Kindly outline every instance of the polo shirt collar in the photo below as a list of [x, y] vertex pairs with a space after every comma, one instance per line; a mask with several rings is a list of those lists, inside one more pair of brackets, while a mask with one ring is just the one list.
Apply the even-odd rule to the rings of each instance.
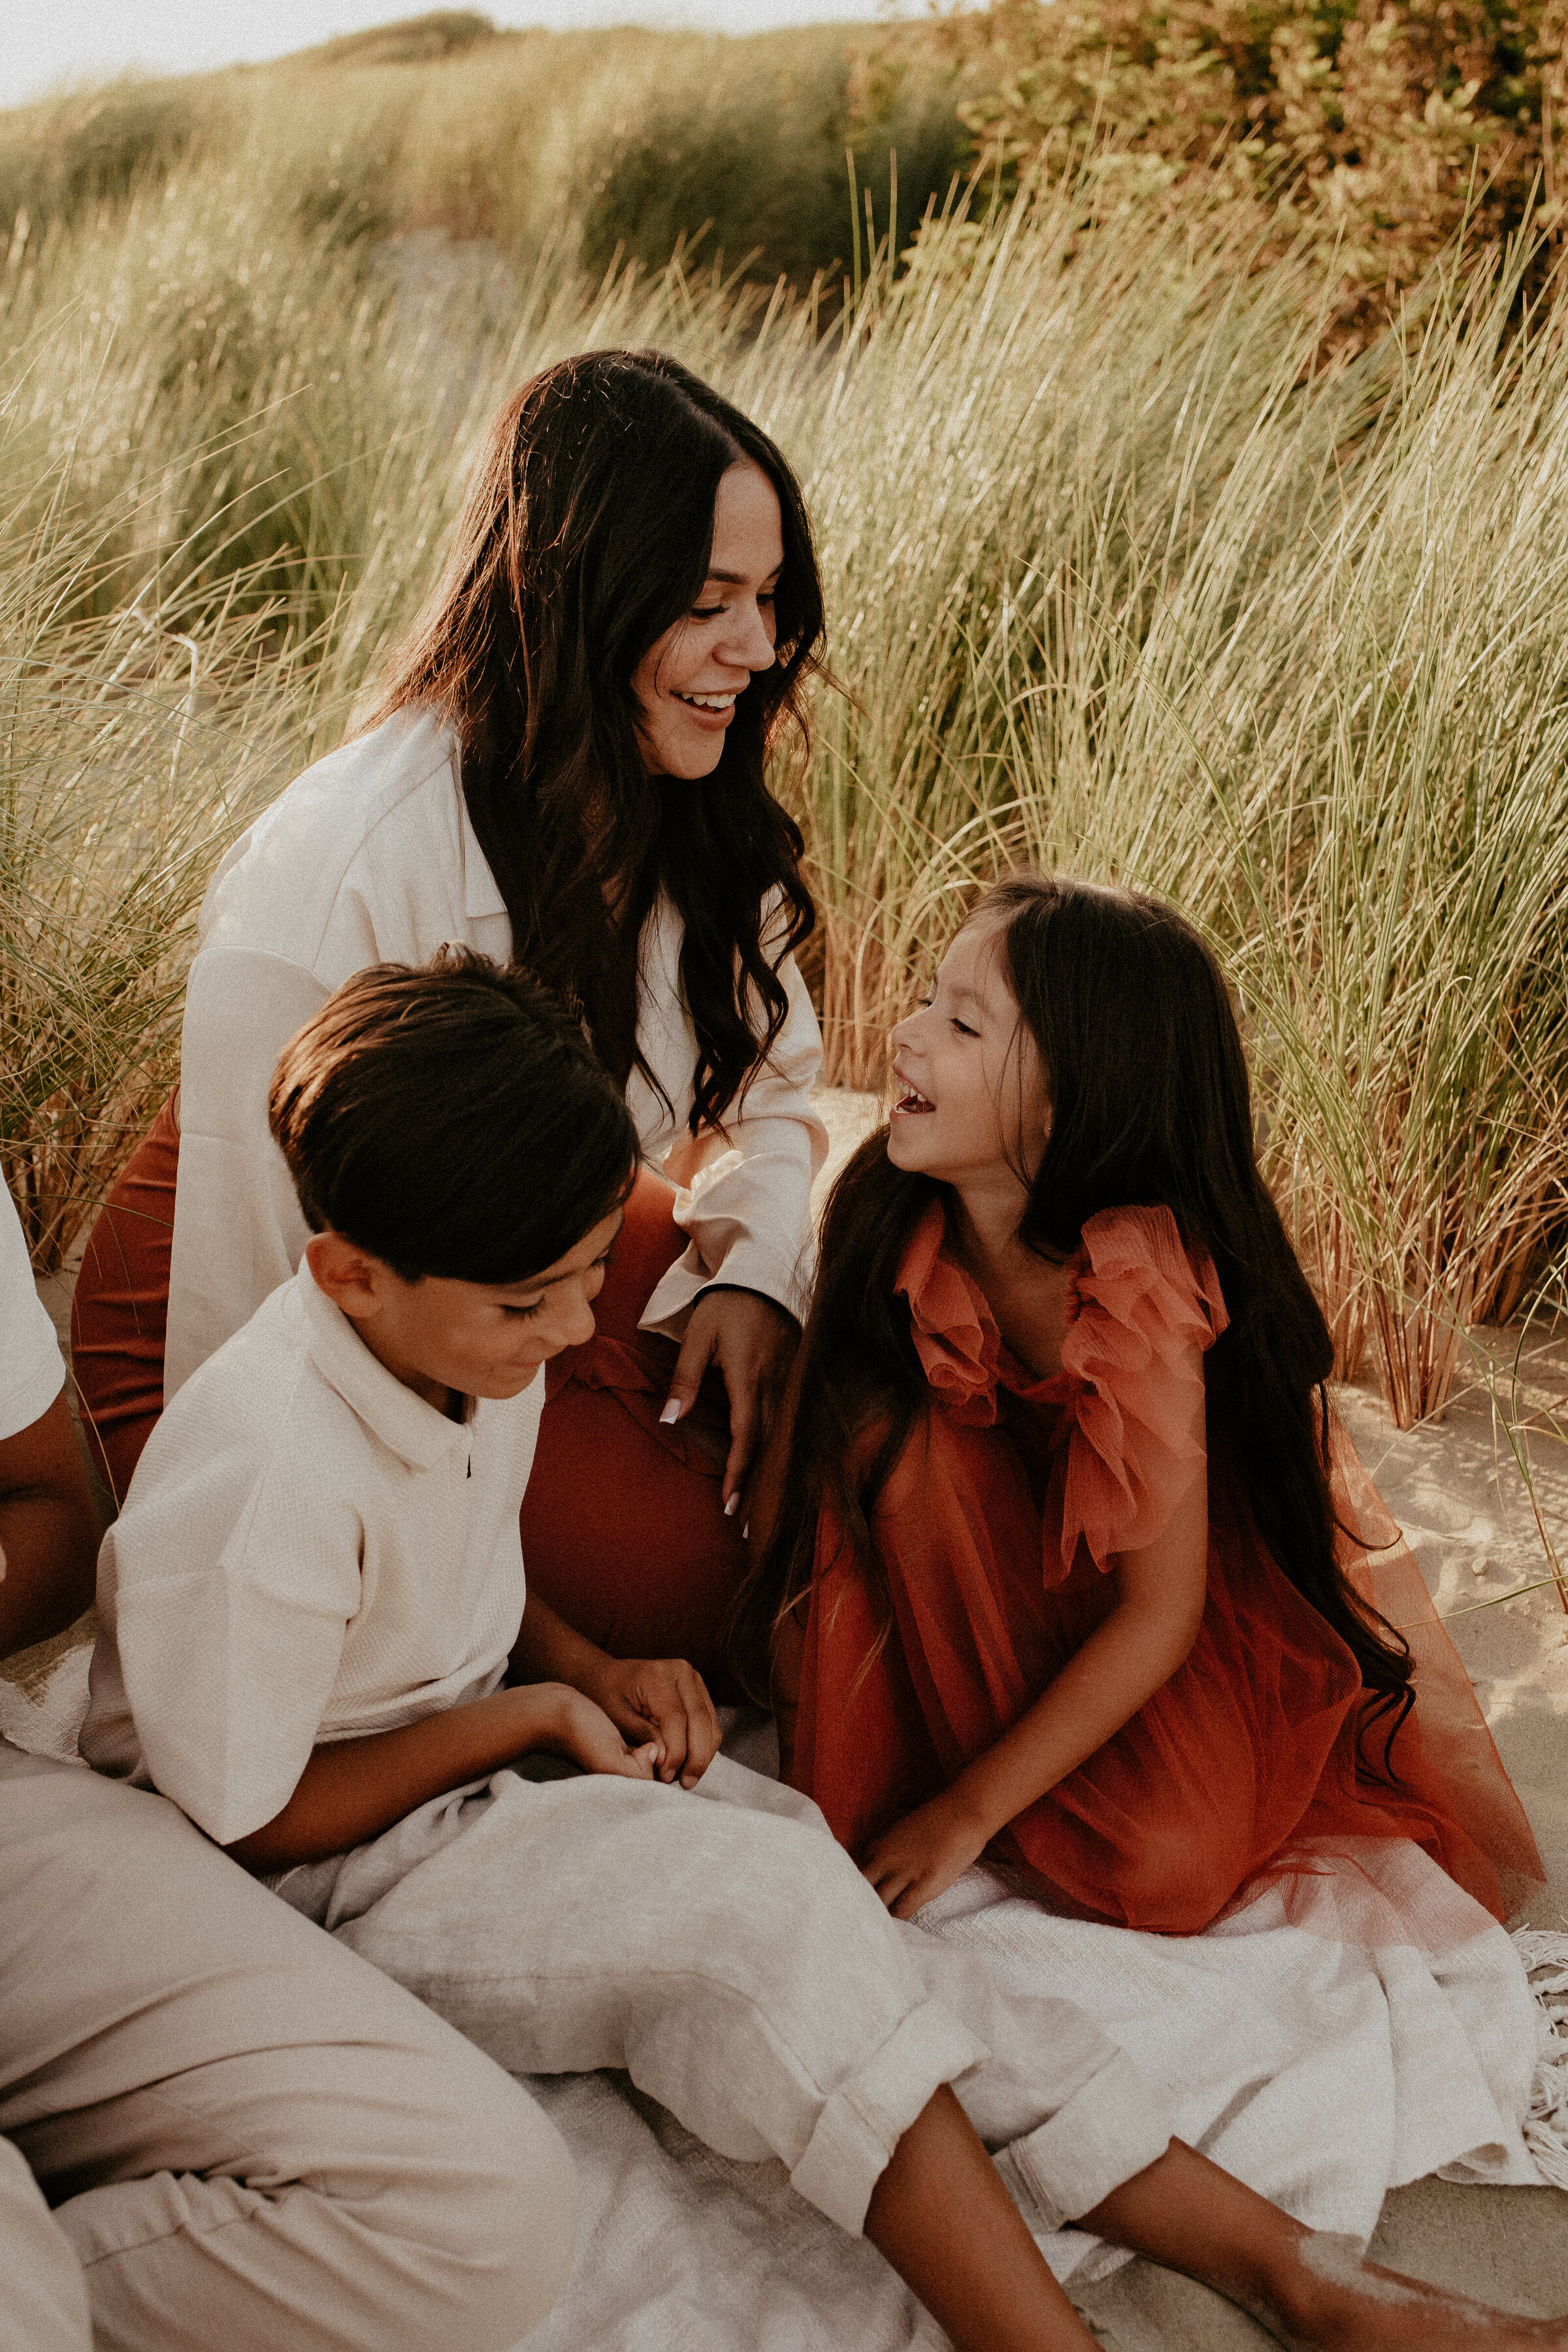
[[374, 1435], [410, 1467], [427, 1470], [456, 1444], [468, 1445], [471, 1433], [465, 1424], [456, 1423], [395, 1377], [366, 1347], [349, 1318], [316, 1285], [306, 1262], [301, 1263], [294, 1282], [305, 1322], [308, 1352], [314, 1367]]
[[477, 919], [507, 915], [507, 907], [474, 829], [459, 782], [458, 793], [461, 830], [464, 881], [464, 911], [467, 918]]

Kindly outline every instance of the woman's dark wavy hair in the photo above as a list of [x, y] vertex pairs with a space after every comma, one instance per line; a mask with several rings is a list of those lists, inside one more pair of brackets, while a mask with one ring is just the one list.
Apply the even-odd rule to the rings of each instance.
[[[467, 809], [511, 919], [513, 955], [549, 986], [580, 1003], [604, 1064], [623, 1086], [635, 1067], [652, 1076], [637, 1046], [637, 946], [643, 923], [661, 886], [684, 920], [681, 982], [700, 1046], [690, 1129], [720, 1123], [776, 1039], [788, 1003], [775, 967], [814, 929], [815, 908], [800, 871], [803, 835], [766, 787], [766, 760], [786, 728], [806, 741], [805, 683], [817, 667], [824, 629], [823, 597], [807, 516], [795, 477], [770, 438], [681, 364], [654, 350], [608, 350], [566, 359], [522, 385], [493, 419], [473, 475], [442, 582], [393, 662], [370, 725], [407, 708], [434, 709], [457, 730]], [[698, 783], [648, 775], [638, 748], [632, 678], [643, 655], [698, 602], [710, 562], [716, 494], [723, 472], [743, 459], [761, 467], [779, 497], [784, 556], [775, 597], [777, 661], [739, 697], [717, 770]]]
[[[1235, 1465], [1263, 1541], [1289, 1580], [1351, 1649], [1387, 1728], [1383, 1760], [1413, 1703], [1408, 1644], [1351, 1591], [1335, 1559], [1335, 1520], [1325, 1468], [1332, 1341], [1257, 1164], [1248, 1071], [1220, 969], [1198, 934], [1170, 906], [1144, 894], [1022, 873], [989, 891], [972, 917], [997, 921], [1008, 982], [1047, 1076], [1053, 1124], [1019, 1226], [1020, 1238], [1044, 1255], [1071, 1255], [1094, 1213], [1121, 1206], [1167, 1205], [1186, 1244], [1213, 1256], [1231, 1321], [1205, 1360], [1211, 1447]], [[819, 1280], [791, 1388], [796, 1402], [773, 1534], [742, 1616], [754, 1658], [758, 1635], [810, 1585], [820, 1504], [830, 1500], [886, 1612], [887, 1588], [869, 1526], [882, 1486], [929, 1413], [929, 1391], [912, 1340], [909, 1304], [894, 1292], [901, 1254], [919, 1215], [946, 1187], [890, 1163], [885, 1127], [863, 1144], [836, 1182], [822, 1226]]]

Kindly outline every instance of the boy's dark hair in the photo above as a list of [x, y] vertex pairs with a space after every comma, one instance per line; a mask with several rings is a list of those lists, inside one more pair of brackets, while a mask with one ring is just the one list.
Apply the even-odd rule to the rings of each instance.
[[579, 1024], [521, 971], [450, 945], [422, 968], [389, 962], [365, 968], [342, 985], [283, 1049], [269, 1088], [268, 1120], [311, 1228], [339, 1232], [410, 1281], [434, 1276], [489, 1284], [519, 1283], [553, 1265], [613, 1210], [628, 1190], [637, 1163], [637, 1139], [621, 1091], [595, 1060]]

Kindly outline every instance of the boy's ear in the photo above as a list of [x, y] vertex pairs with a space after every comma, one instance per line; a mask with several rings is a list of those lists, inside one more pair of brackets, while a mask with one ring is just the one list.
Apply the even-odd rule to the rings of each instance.
[[304, 1255], [318, 1288], [353, 1319], [361, 1320], [374, 1317], [381, 1310], [382, 1296], [390, 1271], [384, 1263], [340, 1234], [328, 1231], [311, 1235]]

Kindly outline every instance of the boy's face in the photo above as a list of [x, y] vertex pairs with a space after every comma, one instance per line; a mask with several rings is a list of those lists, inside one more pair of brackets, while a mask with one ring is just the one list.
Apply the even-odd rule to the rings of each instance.
[[611, 1247], [625, 1218], [619, 1205], [558, 1261], [526, 1282], [494, 1286], [436, 1276], [407, 1282], [382, 1262], [335, 1233], [313, 1235], [305, 1252], [313, 1279], [353, 1323], [363, 1343], [395, 1377], [442, 1412], [449, 1409], [453, 1394], [502, 1400], [519, 1395], [546, 1360], [593, 1337], [592, 1304], [602, 1286]]

